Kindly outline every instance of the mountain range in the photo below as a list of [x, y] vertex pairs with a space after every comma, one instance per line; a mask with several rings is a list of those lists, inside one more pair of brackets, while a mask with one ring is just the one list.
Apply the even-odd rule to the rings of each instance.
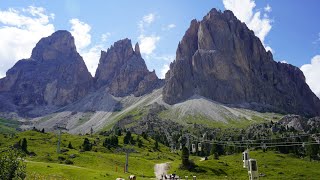
[[141, 55], [138, 42], [134, 47], [129, 39], [123, 39], [116, 42], [106, 51], [101, 51], [99, 65], [93, 78], [89, 72], [82, 58], [77, 51], [73, 37], [70, 32], [62, 30], [40, 40], [32, 51], [31, 58], [20, 60], [6, 73], [6, 77], [0, 79], [0, 116], [11, 119], [19, 119], [24, 122], [23, 128], [34, 127], [52, 129], [58, 124], [62, 124], [72, 133], [87, 133], [92, 128], [96, 132], [112, 126], [119, 122], [131, 125], [136, 120], [147, 120], [155, 113], [159, 121], [168, 119], [184, 125], [189, 122], [198, 123], [202, 120], [210, 123], [219, 122], [227, 124], [231, 121], [253, 121], [258, 118], [267, 119], [275, 118], [280, 114], [296, 114], [308, 117], [320, 116], [320, 99], [310, 90], [300, 69], [292, 65], [274, 61], [272, 53], [266, 50], [261, 42], [247, 26], [236, 18], [232, 12], [227, 10], [223, 12], [213, 9], [200, 21], [192, 20], [190, 26], [178, 45], [175, 59], [171, 64], [164, 80], [158, 78], [154, 71], [149, 71]]

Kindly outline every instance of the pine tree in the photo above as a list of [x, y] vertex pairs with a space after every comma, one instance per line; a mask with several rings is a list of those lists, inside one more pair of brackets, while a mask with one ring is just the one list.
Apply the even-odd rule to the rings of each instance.
[[319, 144], [312, 144], [312, 140], [314, 140], [310, 137], [308, 141], [309, 141], [310, 145], [307, 146], [307, 150], [306, 150], [308, 157], [309, 155], [310, 161], [312, 160], [316, 160], [318, 157], [319, 148]]
[[68, 147], [69, 149], [73, 149], [73, 147], [71, 143], [72, 142], [69, 142]]
[[138, 144], [138, 146], [140, 149], [143, 145], [143, 143], [141, 139], [140, 140], [140, 135], [138, 135], [137, 138], [137, 140], [136, 140]]
[[26, 153], [28, 153], [27, 146], [27, 142], [26, 138], [23, 138], [21, 146], [21, 150]]
[[210, 154], [213, 155], [214, 155], [214, 159], [219, 159], [219, 154], [217, 150], [218, 150], [217, 144], [215, 143], [214, 143], [211, 150]]
[[188, 167], [189, 165], [189, 149], [188, 151], [187, 147], [184, 146], [182, 150], [182, 154], [181, 157], [182, 161], [182, 165], [185, 167]]
[[158, 140], [155, 140], [154, 147], [154, 149], [159, 150], [159, 147]]
[[82, 146], [84, 151], [90, 151], [92, 149], [92, 145], [89, 140], [88, 138], [85, 138]]
[[131, 142], [132, 137], [131, 136], [131, 132], [129, 131], [127, 131], [123, 141], [124, 141], [124, 144], [129, 144], [129, 142]]

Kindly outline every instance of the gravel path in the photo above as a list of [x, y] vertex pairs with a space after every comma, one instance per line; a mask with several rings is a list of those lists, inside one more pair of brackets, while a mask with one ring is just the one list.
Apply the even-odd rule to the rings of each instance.
[[169, 170], [169, 163], [162, 163], [160, 164], [156, 164], [154, 167], [154, 172], [157, 180], [158, 178], [158, 180], [161, 179], [161, 175], [166, 174], [167, 174], [167, 170]]

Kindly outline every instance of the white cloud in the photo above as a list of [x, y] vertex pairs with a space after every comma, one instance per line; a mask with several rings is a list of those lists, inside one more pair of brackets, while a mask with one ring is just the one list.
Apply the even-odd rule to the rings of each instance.
[[76, 47], [80, 50], [87, 47], [91, 42], [91, 36], [89, 33], [91, 29], [91, 26], [83, 22], [82, 22], [78, 19], [72, 19], [68, 22], [72, 25], [71, 28], [71, 34], [74, 36], [75, 40]]
[[156, 13], [151, 13], [142, 17], [142, 21], [141, 19], [138, 24], [139, 30], [142, 32], [140, 33], [144, 33], [145, 28], [149, 26], [154, 22], [156, 17], [155, 14]]
[[288, 64], [289, 63], [285, 60], [281, 60], [283, 61], [280, 61], [280, 63]]
[[253, 10], [255, 6], [256, 6], [254, 1], [250, 0], [240, 0], [242, 1], [236, 0], [223, 0], [224, 7], [229, 10], [233, 11], [233, 12], [237, 18], [246, 23], [249, 22], [252, 18], [253, 14]]
[[156, 48], [156, 44], [160, 39], [160, 37], [158, 36], [153, 35], [149, 36], [140, 35], [138, 39], [139, 39], [140, 51], [142, 54], [149, 55], [153, 53], [153, 52]]
[[266, 12], [270, 13], [272, 10], [271, 6], [268, 4], [267, 5], [264, 9]]
[[274, 50], [269, 46], [267, 46], [265, 47], [266, 51], [269, 51], [274, 54]]
[[163, 79], [165, 78], [165, 75], [169, 69], [170, 69], [168, 64], [164, 64], [160, 72], [160, 78]]
[[171, 54], [173, 55], [163, 55], [159, 56], [155, 55], [152, 57], [153, 59], [158, 60], [169, 62], [171, 62], [175, 59], [175, 55]]
[[151, 13], [149, 14], [144, 16], [143, 18], [143, 22], [148, 23], [146, 24], [151, 24], [155, 19], [155, 14]]
[[161, 29], [164, 31], [167, 31], [172, 29], [176, 27], [176, 25], [172, 23], [173, 24], [169, 24]]
[[48, 14], [45, 8], [39, 7], [30, 6], [26, 8], [18, 9], [10, 8], [6, 10], [0, 10], [0, 78], [5, 76], [5, 72], [15, 64], [19, 60], [25, 58], [29, 58], [32, 50], [35, 46], [38, 41], [43, 37], [51, 35], [54, 31], [54, 25], [50, 21], [54, 19], [54, 14]]
[[105, 50], [106, 49], [105, 44], [108, 40], [108, 39], [111, 35], [112, 34], [108, 32], [101, 35], [101, 37], [100, 42], [96, 43], [97, 44], [92, 44], [90, 31], [92, 27], [88, 24], [79, 20], [80, 19], [72, 19], [69, 21], [71, 25], [71, 33], [74, 37], [75, 39], [75, 43], [78, 49], [78, 51], [83, 58], [84, 61], [90, 73], [94, 76], [98, 65], [101, 53], [101, 50]]
[[223, 0], [223, 3], [226, 9], [233, 11], [233, 12], [238, 19], [246, 23], [249, 29], [253, 30], [256, 36], [260, 38], [265, 47], [264, 39], [270, 31], [272, 27], [271, 25], [271, 21], [268, 17], [267, 13], [271, 11], [271, 8], [268, 4], [265, 10], [266, 14], [262, 17], [261, 18], [261, 13], [259, 10], [254, 13], [254, 12], [256, 5], [254, 0]]
[[307, 83], [313, 92], [320, 98], [320, 55], [315, 55], [311, 60], [311, 64], [306, 64], [302, 66], [301, 67], [300, 69], [302, 70], [305, 76], [306, 80]]
[[101, 54], [101, 50], [105, 49], [105, 47], [103, 45], [99, 44], [87, 49], [86, 49], [81, 52], [80, 53], [84, 60], [89, 72], [94, 76], [99, 63], [100, 56]]
[[175, 28], [177, 26], [174, 24], [170, 24], [166, 27], [169, 29]]
[[102, 42], [106, 42], [111, 35], [112, 34], [108, 32], [103, 34], [102, 33], [101, 38]]
[[142, 20], [140, 21], [139, 21], [138, 25], [140, 32], [140, 34], [138, 38], [140, 47], [140, 52], [143, 54], [148, 56], [148, 55], [152, 54], [156, 47], [157, 42], [160, 40], [160, 36], [154, 35], [145, 35], [145, 28], [149, 26], [151, 23], [155, 21], [155, 15], [154, 13], [150, 13], [150, 14], [143, 16]]

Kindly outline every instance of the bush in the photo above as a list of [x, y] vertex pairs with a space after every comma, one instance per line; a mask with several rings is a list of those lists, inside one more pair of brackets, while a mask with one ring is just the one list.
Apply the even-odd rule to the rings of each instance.
[[22, 154], [16, 150], [12, 150], [10, 149], [0, 153], [0, 179], [2, 180], [21, 179], [25, 179], [26, 175], [26, 166], [22, 158]]
[[65, 159], [65, 164], [71, 165], [75, 163], [74, 162], [68, 159], [66, 161]]
[[158, 140], [155, 140], [154, 147], [155, 150], [159, 150], [159, 147]]
[[113, 147], [114, 148], [118, 146], [118, 136], [113, 135], [113, 136], [109, 138], [108, 136], [103, 143], [103, 146], [109, 149]]
[[70, 149], [74, 149], [71, 143], [72, 142], [69, 142], [68, 147]]
[[130, 142], [132, 138], [131, 133], [130, 131], [127, 131], [125, 136], [123, 140], [124, 142], [124, 144], [129, 144], [129, 142]]
[[88, 138], [85, 138], [82, 146], [84, 151], [90, 151], [92, 149], [92, 145], [89, 140]]
[[58, 156], [58, 160], [60, 161], [64, 161], [66, 158], [62, 156]]
[[21, 150], [27, 154], [28, 154], [27, 146], [27, 142], [26, 138], [23, 138], [21, 145]]
[[181, 158], [182, 160], [182, 166], [186, 167], [189, 166], [189, 149], [188, 151], [187, 147], [183, 147], [182, 152]]

